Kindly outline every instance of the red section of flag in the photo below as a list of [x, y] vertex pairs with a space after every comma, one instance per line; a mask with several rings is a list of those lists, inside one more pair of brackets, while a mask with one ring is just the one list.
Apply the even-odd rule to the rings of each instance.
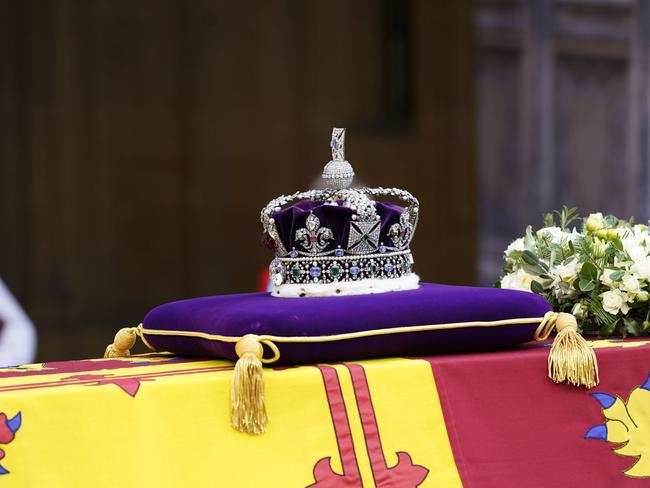
[[398, 462], [394, 467], [388, 467], [383, 451], [376, 417], [365, 372], [362, 366], [357, 364], [345, 364], [350, 372], [355, 391], [355, 396], [362, 423], [367, 450], [375, 483], [378, 488], [402, 487], [407, 488], [416, 487], [420, 485], [428, 475], [429, 469], [413, 463], [410, 455], [404, 451], [397, 452]]
[[337, 441], [343, 472], [342, 474], [335, 473], [331, 466], [331, 456], [319, 460], [313, 468], [315, 483], [309, 487], [318, 488], [332, 488], [343, 487], [357, 488], [361, 486], [361, 480], [350, 429], [349, 421], [338, 376], [335, 368], [328, 366], [320, 366], [319, 368], [322, 374], [334, 429]]
[[639, 487], [644, 481], [625, 476], [622, 472], [630, 466], [632, 460], [612, 453], [610, 444], [585, 439], [585, 434], [590, 427], [603, 421], [601, 409], [590, 393], [605, 391], [626, 398], [631, 390], [647, 377], [650, 367], [650, 344], [642, 347], [597, 349], [601, 381], [599, 386], [591, 390], [555, 384], [547, 376], [548, 347], [531, 347], [505, 352], [432, 357], [426, 359], [432, 366], [454, 455], [464, 486], [486, 488], [562, 487], [581, 488]]
[[[397, 453], [398, 463], [391, 467], [387, 465], [382, 445], [376, 416], [365, 371], [360, 364], [344, 364], [350, 372], [356, 404], [362, 423], [365, 447], [370, 461], [374, 484], [377, 488], [414, 488], [420, 485], [428, 475], [429, 470], [422, 466], [414, 464], [409, 453], [401, 451]], [[320, 459], [313, 468], [315, 482], [308, 487], [313, 488], [362, 488], [362, 482], [351, 433], [348, 415], [336, 369], [330, 366], [318, 366], [323, 377], [325, 389], [337, 442], [343, 474], [336, 473], [331, 466], [331, 456]]]

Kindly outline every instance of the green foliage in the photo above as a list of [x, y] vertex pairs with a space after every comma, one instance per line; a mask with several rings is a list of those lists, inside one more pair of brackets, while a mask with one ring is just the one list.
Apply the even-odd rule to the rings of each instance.
[[534, 279], [531, 283], [531, 291], [537, 294], [543, 295], [544, 293], [544, 289], [541, 283], [535, 280]]
[[559, 226], [563, 230], [567, 230], [570, 224], [575, 221], [580, 219], [580, 215], [579, 217], [576, 207], [570, 208], [563, 206], [562, 210], [558, 212], [558, 210], [554, 211], [558, 216], [560, 220]]
[[[552, 227], [559, 226], [563, 230], [567, 230], [570, 224], [580, 219], [580, 217], [577, 212], [577, 207], [570, 208], [564, 205], [560, 211], [557, 210], [544, 214], [543, 218], [544, 226], [547, 227]], [[559, 220], [559, 223], [556, 223], [556, 216]]]
[[[528, 290], [545, 297], [556, 311], [574, 312], [581, 328], [596, 331], [604, 338], [612, 335], [629, 336], [650, 335], [650, 276], [639, 275], [633, 259], [650, 259], [650, 236], [647, 226], [635, 225], [633, 219], [623, 220], [611, 215], [592, 214], [587, 218], [581, 218], [576, 209], [564, 206], [561, 210], [547, 213], [543, 217], [544, 227], [536, 231], [531, 226], [527, 226], [524, 236], [507, 249], [505, 256], [502, 277], [496, 286], [520, 288], [521, 283], [530, 283]], [[581, 221], [582, 225], [576, 229], [576, 223]], [[628, 246], [637, 246], [631, 252]]]

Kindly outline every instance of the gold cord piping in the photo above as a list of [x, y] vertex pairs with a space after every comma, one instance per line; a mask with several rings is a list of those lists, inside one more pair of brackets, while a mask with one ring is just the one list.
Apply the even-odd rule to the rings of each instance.
[[[286, 336], [264, 335], [257, 336], [260, 343], [266, 345], [274, 354], [272, 358], [262, 359], [264, 363], [272, 363], [279, 359], [280, 353], [275, 343], [315, 343], [330, 342], [392, 334], [476, 327], [494, 327], [518, 324], [546, 323], [550, 312], [543, 317], [510, 319], [486, 322], [468, 322], [441, 324], [433, 324], [414, 326], [396, 327], [383, 329], [362, 331], [322, 336]], [[236, 343], [243, 337], [239, 336], [228, 336], [201, 332], [166, 330], [148, 329], [139, 325], [139, 334], [143, 339], [145, 334], [152, 335], [189, 337], [232, 343]]]

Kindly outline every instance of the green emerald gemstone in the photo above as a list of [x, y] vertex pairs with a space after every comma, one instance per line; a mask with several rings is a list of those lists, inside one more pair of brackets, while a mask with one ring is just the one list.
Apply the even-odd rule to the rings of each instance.
[[334, 265], [330, 267], [329, 272], [330, 276], [333, 278], [338, 278], [341, 276], [342, 272], [342, 268], [338, 265]]
[[370, 273], [374, 275], [377, 274], [378, 270], [378, 268], [376, 264], [375, 263], [371, 263], [369, 269], [370, 269]]
[[369, 238], [368, 234], [364, 234], [361, 238], [362, 241], [366, 242], [370, 239]]
[[304, 272], [299, 266], [295, 266], [291, 268], [291, 274], [294, 280], [299, 280], [302, 276]]

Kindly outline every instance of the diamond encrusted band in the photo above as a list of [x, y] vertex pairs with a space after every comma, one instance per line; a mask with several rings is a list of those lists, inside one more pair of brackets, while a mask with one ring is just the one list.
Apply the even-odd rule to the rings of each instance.
[[347, 282], [368, 279], [389, 279], [398, 278], [410, 274], [413, 261], [412, 254], [408, 250], [381, 254], [363, 255], [352, 255], [340, 257], [332, 256], [288, 258], [275, 258], [270, 266], [270, 273], [273, 284], [277, 286], [284, 284], [326, 284], [338, 282]]

